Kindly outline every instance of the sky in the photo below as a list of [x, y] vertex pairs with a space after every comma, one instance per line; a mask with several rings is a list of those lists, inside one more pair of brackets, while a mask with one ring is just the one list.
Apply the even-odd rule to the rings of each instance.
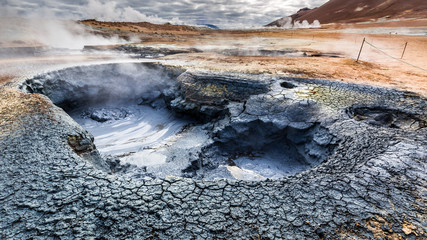
[[212, 24], [224, 28], [257, 27], [267, 24], [279, 18], [290, 15], [302, 8], [306, 7], [313, 8], [321, 5], [329, 0], [172, 0], [118, 0], [114, 1], [96, 0], [0, 0], [0, 16], [9, 17], [14, 17], [19, 16], [31, 18], [48, 18], [71, 19], [77, 20], [86, 19], [96, 19], [102, 21], [131, 21], [136, 22], [147, 21], [155, 23], [166, 23], [198, 25], [207, 24]]

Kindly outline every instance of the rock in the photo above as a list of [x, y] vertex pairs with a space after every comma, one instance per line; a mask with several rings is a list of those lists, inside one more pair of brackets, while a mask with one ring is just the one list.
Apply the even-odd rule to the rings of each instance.
[[126, 110], [117, 108], [102, 108], [98, 109], [92, 108], [87, 111], [86, 111], [84, 115], [89, 117], [94, 120], [98, 122], [106, 122], [106, 121], [122, 119], [128, 116], [128, 112]]

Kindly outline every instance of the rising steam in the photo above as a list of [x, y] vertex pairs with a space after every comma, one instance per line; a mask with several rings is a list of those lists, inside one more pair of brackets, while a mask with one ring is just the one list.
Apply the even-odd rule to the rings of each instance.
[[298, 21], [292, 21], [294, 20], [290, 17], [285, 17], [278, 20], [277, 21], [276, 25], [279, 27], [287, 29], [296, 29], [315, 28], [320, 28], [321, 26], [320, 22], [318, 20], [314, 20], [313, 23], [310, 24], [307, 20], [304, 20], [301, 22], [297, 20]]
[[78, 49], [82, 49], [86, 45], [105, 45], [120, 44], [137, 41], [139, 39], [131, 39], [127, 41], [116, 36], [107, 37], [92, 34], [88, 31], [87, 27], [75, 21], [63, 19], [96, 19], [102, 21], [118, 21], [141, 22], [164, 23], [168, 22], [176, 24], [183, 24], [177, 17], [170, 20], [161, 18], [155, 15], [151, 16], [146, 15], [130, 7], [120, 7], [115, 1], [103, 3], [101, 0], [89, 0], [87, 5], [79, 7], [78, 11], [71, 11], [66, 15], [61, 14], [61, 19], [50, 9], [46, 7], [36, 7], [30, 12], [21, 13], [14, 8], [7, 6], [0, 8], [0, 29], [2, 34], [0, 34], [0, 47], [33, 46], [41, 46], [53, 48]]
[[74, 21], [53, 19], [38, 19], [16, 18], [2, 18], [1, 28], [6, 34], [0, 36], [0, 42], [6, 45], [11, 44], [13, 45], [18, 43], [27, 46], [46, 46], [52, 48], [77, 49], [82, 49], [86, 45], [106, 45], [122, 43], [128, 42], [116, 36], [108, 38], [92, 34], [81, 24]]

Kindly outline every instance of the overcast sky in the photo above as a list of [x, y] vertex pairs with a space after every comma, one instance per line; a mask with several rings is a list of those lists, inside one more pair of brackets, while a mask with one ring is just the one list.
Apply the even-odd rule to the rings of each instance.
[[169, 22], [183, 24], [213, 24], [223, 28], [238, 27], [248, 27], [264, 25], [281, 17], [291, 15], [301, 8], [306, 7], [312, 8], [320, 6], [328, 0], [172, 0], [118, 0], [114, 1], [96, 0], [0, 0], [0, 16], [51, 17], [66, 19], [85, 19], [94, 18], [98, 20], [111, 21], [149, 21], [157, 23], [162, 23]]

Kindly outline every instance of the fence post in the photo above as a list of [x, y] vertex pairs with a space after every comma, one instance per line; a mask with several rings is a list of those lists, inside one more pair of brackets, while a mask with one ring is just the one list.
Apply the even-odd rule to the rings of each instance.
[[365, 38], [364, 38], [359, 52], [356, 62], [358, 62], [363, 48], [365, 40]]
[[401, 58], [402, 60], [407, 46], [407, 42], [406, 41], [404, 49], [401, 56]]

